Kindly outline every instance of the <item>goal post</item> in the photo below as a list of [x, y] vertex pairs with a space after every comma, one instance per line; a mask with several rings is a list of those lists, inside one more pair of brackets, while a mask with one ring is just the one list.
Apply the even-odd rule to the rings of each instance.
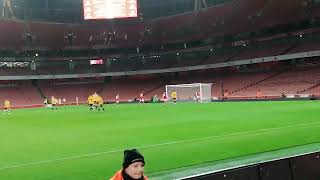
[[177, 100], [180, 101], [195, 101], [195, 94], [198, 93], [199, 93], [200, 97], [200, 102], [210, 102], [212, 97], [211, 98], [211, 93], [212, 83], [194, 83], [190, 84], [184, 84], [170, 85], [166, 85], [166, 92], [169, 98], [171, 99], [171, 93], [174, 91], [178, 92], [177, 93]]

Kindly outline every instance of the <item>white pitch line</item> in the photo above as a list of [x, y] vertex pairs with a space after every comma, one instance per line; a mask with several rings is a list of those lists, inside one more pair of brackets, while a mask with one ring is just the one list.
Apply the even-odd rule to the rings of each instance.
[[[251, 134], [258, 133], [262, 133], [277, 130], [285, 129], [287, 128], [300, 127], [320, 124], [320, 122], [316, 122], [312, 123], [297, 124], [293, 125], [274, 128], [264, 129], [252, 131], [248, 131], [230, 134], [226, 135], [218, 136], [211, 136], [199, 138], [189, 139], [187, 140], [175, 141], [163, 143], [136, 147], [138, 149], [145, 149], [155, 147], [170, 145], [183, 143], [199, 141], [212, 139], [215, 140], [221, 140], [230, 137], [234, 136]], [[79, 159], [83, 158], [87, 158], [101, 155], [110, 154], [119, 152], [123, 152], [124, 149], [117, 149], [119, 150], [114, 150], [102, 152], [93, 153], [81, 155], [55, 159], [51, 160], [47, 160], [35, 162], [20, 164], [9, 166], [4, 167], [0, 168], [0, 171], [11, 169], [24, 167], [33, 166], [44, 164], [48, 164], [62, 161]]]

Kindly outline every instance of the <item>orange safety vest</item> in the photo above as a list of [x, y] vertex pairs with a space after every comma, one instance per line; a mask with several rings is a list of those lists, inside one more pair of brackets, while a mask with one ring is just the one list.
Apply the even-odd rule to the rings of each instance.
[[[118, 170], [120, 171], [116, 172], [116, 174], [111, 178], [109, 179], [112, 180], [123, 180], [122, 171], [123, 170]], [[149, 179], [145, 176], [144, 175], [144, 180], [148, 180]]]

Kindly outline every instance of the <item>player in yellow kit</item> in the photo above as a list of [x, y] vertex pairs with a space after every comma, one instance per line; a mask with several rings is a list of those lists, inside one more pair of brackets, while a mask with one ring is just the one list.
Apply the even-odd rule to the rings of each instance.
[[105, 110], [103, 106], [104, 102], [102, 97], [98, 95], [97, 96], [95, 100], [95, 103], [98, 110], [99, 112], [102, 108], [102, 110]]
[[95, 93], [89, 96], [88, 99], [88, 103], [90, 107], [90, 111], [94, 110], [95, 109], [100, 111], [101, 109], [104, 110], [103, 103], [104, 105], [104, 102], [101, 96], [99, 96], [95, 91]]
[[9, 100], [5, 100], [4, 103], [4, 112], [9, 114], [11, 109], [11, 102]]
[[101, 108], [102, 109], [104, 110], [103, 105], [104, 102], [101, 96], [100, 96], [95, 92], [92, 96], [94, 103], [95, 110], [96, 108], [99, 112]]
[[88, 103], [90, 112], [91, 111], [93, 110], [94, 100], [93, 95], [89, 95], [88, 98]]
[[53, 95], [51, 98], [52, 111], [53, 110], [57, 110], [58, 109], [57, 106], [58, 102], [58, 98], [57, 100]]
[[98, 105], [99, 95], [95, 92], [96, 93], [92, 94], [93, 105], [94, 109], [98, 110], [96, 109], [98, 109]]
[[174, 103], [176, 103], [177, 99], [177, 92], [174, 90], [171, 94], [171, 98]]

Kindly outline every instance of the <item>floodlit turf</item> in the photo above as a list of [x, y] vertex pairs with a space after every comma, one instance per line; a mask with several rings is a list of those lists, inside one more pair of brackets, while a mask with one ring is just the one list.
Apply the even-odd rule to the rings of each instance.
[[312, 143], [320, 141], [320, 101], [292, 101], [290, 102], [245, 102], [197, 104], [193, 103], [173, 104], [146, 104], [142, 107], [136, 104], [114, 105], [106, 105], [106, 112], [89, 112], [87, 107], [63, 107], [55, 111], [43, 108], [39, 109], [31, 109], [15, 110], [9, 115], [0, 113], [0, 180], [98, 180], [107, 179], [122, 166], [123, 149], [130, 148], [139, 148], [146, 158], [146, 174], [152, 174], [156, 172], [208, 162], [295, 146]]

